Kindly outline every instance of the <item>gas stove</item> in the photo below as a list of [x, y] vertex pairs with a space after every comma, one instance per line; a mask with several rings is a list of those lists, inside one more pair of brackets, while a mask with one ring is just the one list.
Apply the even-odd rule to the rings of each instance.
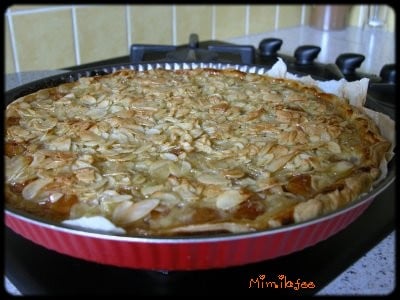
[[[210, 270], [165, 272], [161, 270], [139, 270], [120, 268], [98, 264], [66, 256], [44, 248], [24, 239], [7, 228], [5, 232], [5, 274], [23, 295], [44, 295], [87, 294], [116, 295], [120, 294], [141, 295], [205, 295], [213, 293], [219, 295], [288, 295], [314, 295], [395, 229], [395, 207], [394, 184], [391, 184], [355, 222], [331, 238], [298, 252], [272, 260], [241, 266]], [[105, 65], [166, 61], [176, 62], [197, 61], [260, 65], [267, 67], [271, 66], [280, 58], [288, 65], [288, 72], [300, 75], [309, 75], [318, 80], [339, 80], [343, 78], [350, 81], [366, 77], [370, 79], [368, 96], [366, 105], [375, 110], [383, 112], [395, 119], [395, 81], [396, 73], [394, 64], [385, 65], [379, 74], [365, 74], [357, 71], [363, 60], [363, 56], [356, 53], [345, 53], [334, 59], [332, 63], [323, 64], [316, 61], [321, 48], [314, 45], [300, 45], [292, 55], [279, 53], [283, 40], [276, 38], [267, 38], [260, 41], [258, 48], [250, 45], [239, 45], [215, 40], [199, 41], [197, 34], [191, 34], [188, 44], [177, 46], [165, 45], [131, 44], [129, 55], [83, 65], [65, 68], [70, 71]], [[298, 278], [314, 284], [314, 288], [296, 290], [292, 288], [252, 288], [251, 283], [253, 279], [263, 275], [274, 279], [280, 276], [294, 280]]]

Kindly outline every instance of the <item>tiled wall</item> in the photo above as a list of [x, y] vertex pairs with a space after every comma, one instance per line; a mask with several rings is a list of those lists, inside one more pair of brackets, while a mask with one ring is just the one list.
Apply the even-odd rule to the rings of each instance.
[[[16, 5], [8, 8], [4, 16], [5, 28], [5, 72], [10, 73], [21, 71], [39, 70], [63, 68], [114, 57], [128, 55], [131, 43], [167, 44], [186, 44], [190, 33], [197, 33], [201, 40], [215, 39], [224, 40], [249, 34], [256, 34], [276, 29], [308, 24], [310, 6], [306, 5], [105, 5]], [[362, 27], [367, 10], [365, 5], [354, 5], [351, 10], [350, 25]], [[394, 31], [394, 12], [390, 8], [386, 30]]]

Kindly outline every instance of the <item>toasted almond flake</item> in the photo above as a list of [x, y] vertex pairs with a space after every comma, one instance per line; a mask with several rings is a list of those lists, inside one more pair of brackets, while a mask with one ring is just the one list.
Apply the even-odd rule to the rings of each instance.
[[341, 147], [337, 143], [333, 141], [329, 141], [327, 144], [329, 151], [333, 152], [334, 153], [341, 153]]
[[148, 135], [153, 135], [160, 134], [161, 132], [161, 130], [156, 128], [151, 128], [146, 130], [145, 129], [145, 134]]
[[203, 134], [203, 130], [200, 128], [195, 128], [191, 130], [190, 129], [190, 133], [193, 138], [197, 138], [201, 136]]
[[78, 180], [79, 180], [86, 183], [90, 183], [94, 181], [95, 179], [95, 170], [91, 167], [85, 167], [87, 168], [82, 168], [75, 171], [75, 174]]
[[193, 126], [193, 124], [188, 122], [183, 122], [181, 123], [177, 123], [176, 125], [182, 129], [187, 130], [192, 130]]
[[55, 139], [48, 143], [48, 149], [51, 150], [65, 151], [69, 151], [71, 147], [71, 138], [63, 136], [62, 136]]
[[332, 170], [334, 173], [338, 173], [341, 174], [346, 172], [352, 169], [354, 166], [351, 162], [345, 161], [340, 161], [336, 163], [332, 166]]
[[170, 173], [170, 170], [169, 165], [172, 163], [168, 160], [158, 160], [160, 161], [156, 161], [150, 165], [149, 169], [149, 173], [151, 177], [156, 179], [159, 180], [166, 180]]
[[131, 106], [131, 108], [135, 110], [140, 112], [141, 111], [148, 111], [152, 112], [157, 111], [157, 108], [149, 106], [143, 106], [139, 107]]
[[220, 209], [227, 210], [236, 206], [245, 200], [246, 200], [247, 197], [241, 194], [240, 190], [228, 190], [220, 194], [216, 199], [216, 206]]
[[243, 177], [245, 176], [245, 172], [242, 170], [238, 168], [234, 169], [231, 169], [225, 170], [221, 173], [227, 178], [238, 179]]
[[104, 109], [108, 108], [110, 105], [111, 104], [110, 100], [106, 99], [105, 99], [101, 101], [97, 104], [97, 108]]
[[92, 168], [97, 169], [91, 163], [84, 160], [80, 160], [83, 158], [81, 156], [81, 159], [76, 160], [72, 166], [71, 167], [72, 170], [76, 170], [84, 168]]
[[258, 158], [259, 156], [257, 163], [257, 164], [261, 166], [264, 165], [269, 164], [274, 159], [275, 155], [273, 153], [269, 153], [264, 155], [259, 155]]
[[22, 191], [22, 195], [24, 199], [29, 200], [33, 200], [40, 191], [43, 188], [50, 183], [53, 182], [53, 179], [49, 178], [40, 178], [26, 185]]
[[41, 119], [37, 118], [33, 119], [29, 122], [29, 127], [40, 131], [47, 131], [53, 128], [57, 123], [57, 119], [55, 118], [49, 117], [45, 119]]
[[147, 199], [135, 203], [128, 201], [124, 201], [115, 208], [112, 219], [118, 224], [128, 224], [136, 221], [144, 217], [152, 211], [159, 203], [159, 199]]
[[173, 206], [179, 203], [180, 201], [176, 194], [172, 193], [164, 192], [154, 192], [152, 196], [157, 199], [158, 199], [164, 203], [168, 206]]
[[5, 159], [6, 168], [5, 169], [5, 173], [7, 182], [12, 182], [18, 174], [22, 172], [28, 165], [29, 162], [27, 158], [23, 156], [14, 156], [10, 158], [6, 156]]
[[95, 107], [97, 108], [93, 108], [87, 111], [86, 112], [86, 116], [90, 117], [91, 118], [97, 120], [95, 119], [100, 119], [104, 117], [107, 113], [107, 108], [101, 108]]
[[155, 161], [150, 163], [149, 170], [150, 173], [157, 172], [158, 169], [168, 167], [170, 163], [170, 161], [166, 160], [157, 160]]
[[320, 141], [320, 136], [314, 135], [310, 135], [309, 138], [312, 143], [315, 143]]
[[83, 95], [81, 98], [81, 102], [84, 104], [88, 105], [92, 105], [96, 104], [96, 98], [92, 97], [94, 96], [88, 95]]
[[150, 144], [144, 144], [144, 145], [138, 148], [134, 151], [133, 152], [133, 153], [138, 154], [149, 151], [152, 147], [152, 145]]
[[178, 158], [175, 154], [171, 153], [161, 153], [160, 156], [161, 158], [172, 161], [177, 161], [178, 159]]
[[132, 161], [137, 156], [136, 153], [127, 153], [129, 154], [122, 153], [122, 154], [110, 156], [108, 157], [107, 158], [108, 161], [114, 161], [121, 162]]
[[63, 193], [57, 192], [53, 192], [55, 193], [51, 193], [48, 198], [49, 198], [50, 202], [54, 203], [55, 202], [61, 199], [64, 195]]
[[214, 127], [203, 127], [203, 130], [206, 131], [208, 135], [212, 135], [218, 130]]
[[105, 190], [96, 200], [96, 205], [97, 203], [99, 209], [104, 213], [102, 214], [109, 215], [113, 211], [115, 207], [119, 205], [120, 203], [127, 202], [131, 203], [132, 197], [132, 195], [122, 194], [120, 194], [113, 190]]
[[186, 142], [182, 142], [181, 144], [184, 151], [188, 152], [192, 152], [194, 149], [194, 148], [190, 143]]
[[160, 191], [164, 189], [164, 185], [160, 184], [161, 185], [153, 185], [149, 184], [151, 185], [146, 185], [141, 188], [140, 191], [144, 196], [148, 196], [156, 192]]
[[191, 164], [189, 162], [182, 160], [184, 161], [179, 161], [174, 163], [170, 163], [169, 166], [169, 173], [173, 175], [179, 177], [188, 175], [192, 168]]
[[223, 176], [224, 175], [218, 174], [203, 173], [199, 175], [198, 174], [197, 179], [198, 181], [204, 184], [227, 185], [231, 182], [227, 179]]

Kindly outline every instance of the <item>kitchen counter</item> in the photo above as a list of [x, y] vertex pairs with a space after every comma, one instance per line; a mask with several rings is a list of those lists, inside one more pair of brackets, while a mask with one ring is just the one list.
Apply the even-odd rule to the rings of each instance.
[[[332, 63], [332, 57], [336, 57], [340, 54], [346, 52], [354, 52], [363, 54], [367, 57], [359, 71], [378, 74], [383, 65], [395, 63], [395, 45], [394, 34], [377, 29], [365, 29], [349, 28], [343, 31], [325, 32], [305, 26], [278, 30], [256, 35], [234, 38], [226, 41], [241, 44], [250, 44], [256, 47], [263, 38], [270, 37], [280, 38], [284, 41], [280, 53], [291, 55], [298, 46], [308, 44], [320, 45], [322, 50], [317, 60], [324, 63]], [[391, 293], [395, 287], [395, 230], [385, 238], [334, 280], [319, 291], [317, 295], [385, 295]], [[45, 77], [65, 72], [65, 70], [56, 70], [53, 71], [22, 72], [18, 74], [7, 74], [5, 81], [5, 86], [7, 90], [24, 83]], [[15, 287], [5, 276], [4, 281], [6, 290], [13, 295], [21, 295]]]

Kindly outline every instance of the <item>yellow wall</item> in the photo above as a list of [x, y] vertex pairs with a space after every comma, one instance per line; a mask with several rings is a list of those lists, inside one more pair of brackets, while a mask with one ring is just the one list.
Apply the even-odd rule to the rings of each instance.
[[[256, 34], [276, 29], [308, 24], [310, 6], [306, 5], [16, 5], [8, 8], [4, 15], [5, 29], [5, 67], [7, 74], [19, 71], [58, 69], [114, 57], [128, 55], [130, 44], [135, 43], [162, 44], [186, 44], [190, 33], [198, 33], [200, 40], [218, 39], [224, 40], [249, 34]], [[349, 25], [363, 27], [363, 18], [366, 14], [367, 5], [352, 6]], [[385, 30], [394, 32], [395, 24], [394, 10], [390, 9]]]

